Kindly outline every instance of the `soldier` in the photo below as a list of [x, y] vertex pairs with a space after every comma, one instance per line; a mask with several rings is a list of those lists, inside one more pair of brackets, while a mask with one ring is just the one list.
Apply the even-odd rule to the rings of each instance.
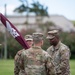
[[53, 62], [54, 67], [56, 71], [55, 74], [56, 75], [70, 75], [70, 67], [69, 63], [70, 55], [70, 50], [69, 49], [65, 44], [61, 43], [60, 39], [59, 38], [59, 34], [58, 30], [53, 30], [51, 31], [48, 32], [47, 40], [48, 38], [51, 45], [47, 50], [47, 51], [50, 55], [52, 59], [51, 62]]
[[[51, 62], [50, 61], [51, 59], [49, 54], [40, 47], [43, 45], [43, 34], [41, 33], [33, 33], [33, 38], [34, 46], [33, 46], [29, 49], [23, 51], [21, 55], [21, 65], [23, 68], [25, 72], [25, 75], [50, 75], [51, 72], [54, 74], [52, 75], [56, 75], [54, 73], [55, 73], [53, 68], [52, 67], [53, 66]], [[51, 70], [50, 69], [51, 67]]]
[[[21, 69], [19, 63], [20, 65], [20, 60], [21, 54], [24, 49], [23, 49], [19, 51], [18, 51], [16, 55], [15, 56], [15, 61], [13, 62], [15, 62], [14, 75], [24, 75], [24, 70]], [[30, 47], [33, 45], [33, 39], [31, 35], [26, 35], [25, 38], [26, 41]]]

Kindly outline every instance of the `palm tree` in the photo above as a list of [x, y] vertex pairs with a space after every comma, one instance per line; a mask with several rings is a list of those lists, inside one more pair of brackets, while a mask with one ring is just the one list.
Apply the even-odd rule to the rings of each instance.
[[26, 18], [26, 22], [24, 23], [28, 24], [28, 19], [29, 7], [28, 0], [19, 0], [22, 4], [18, 7], [14, 9], [14, 12], [22, 13], [26, 12], [27, 13]]
[[35, 13], [36, 17], [36, 19], [37, 23], [41, 23], [43, 18], [43, 16], [48, 16], [48, 12], [47, 11], [48, 7], [43, 7], [45, 6], [41, 4], [37, 1], [38, 2], [35, 2], [31, 4], [32, 6], [33, 7], [29, 9], [29, 12], [31, 12]]
[[23, 4], [18, 7], [14, 9], [14, 12], [22, 13], [26, 11], [27, 11], [28, 7]]
[[27, 22], [28, 20], [28, 13], [30, 12], [31, 13], [35, 13], [36, 17], [38, 16], [42, 16], [40, 17], [42, 21], [42, 19], [43, 16], [48, 16], [48, 10], [47, 12], [48, 7], [44, 7], [44, 5], [40, 4], [37, 0], [35, 3], [35, 0], [31, 0], [34, 2], [30, 5], [32, 5], [32, 7], [29, 6], [29, 4], [28, 0], [18, 0], [23, 4], [21, 5], [14, 10], [14, 12], [22, 13], [27, 12]]
[[48, 7], [43, 7], [45, 6], [41, 4], [37, 1], [38, 2], [34, 2], [30, 5], [32, 5], [32, 8], [30, 8], [29, 12], [32, 12], [36, 14], [36, 16], [48, 16], [48, 12], [47, 11]]
[[42, 21], [44, 16], [48, 16], [48, 10], [47, 12], [48, 8], [48, 7], [43, 5], [39, 3], [39, 1], [32, 0], [32, 3], [30, 5], [32, 6], [29, 6], [29, 4], [28, 0], [20, 0], [22, 4], [23, 5], [21, 5], [13, 11], [15, 12], [22, 13], [26, 12], [27, 14], [27, 18], [25, 19], [27, 19], [25, 23], [28, 25], [28, 17], [29, 13], [34, 13], [36, 16], [36, 24], [39, 25], [40, 28], [40, 24], [42, 24]]

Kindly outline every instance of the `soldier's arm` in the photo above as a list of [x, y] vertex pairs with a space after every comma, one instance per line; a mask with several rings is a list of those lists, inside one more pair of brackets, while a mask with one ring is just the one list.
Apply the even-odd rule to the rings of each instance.
[[70, 50], [66, 48], [63, 50], [62, 50], [60, 55], [61, 59], [60, 58], [61, 62], [56, 68], [56, 71], [61, 74], [63, 74], [67, 71], [68, 72], [67, 70], [69, 70], [69, 64], [70, 54]]
[[54, 66], [52, 62], [50, 61], [52, 60], [50, 54], [47, 59], [47, 64], [46, 62], [47, 70], [47, 75], [56, 75], [55, 72]]
[[14, 75], [19, 75], [20, 69], [20, 62], [21, 54], [23, 50], [20, 50], [20, 52], [19, 50], [15, 56], [14, 61]]
[[27, 75], [25, 69], [25, 67], [26, 63], [25, 65], [26, 59], [25, 51], [24, 50], [21, 54], [20, 64], [20, 68], [23, 70], [24, 74], [25, 75]]
[[23, 71], [24, 69], [24, 50], [21, 54], [20, 63], [20, 67]]
[[19, 66], [15, 66], [14, 71], [14, 75], [19, 75], [19, 73], [20, 69], [17, 67]]
[[19, 75], [19, 71], [20, 71], [18, 60], [19, 62], [19, 55], [17, 53], [14, 60], [14, 75]]

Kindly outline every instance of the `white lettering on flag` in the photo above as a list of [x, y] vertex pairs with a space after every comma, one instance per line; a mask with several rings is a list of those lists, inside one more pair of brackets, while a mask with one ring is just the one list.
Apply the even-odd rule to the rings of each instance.
[[6, 27], [10, 34], [15, 38], [19, 36], [20, 36], [15, 29], [11, 27], [10, 23], [7, 21], [6, 22]]

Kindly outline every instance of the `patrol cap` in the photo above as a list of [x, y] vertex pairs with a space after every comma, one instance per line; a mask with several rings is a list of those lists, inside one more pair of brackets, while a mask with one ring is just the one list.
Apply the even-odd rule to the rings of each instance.
[[33, 34], [32, 37], [33, 35], [33, 40], [42, 40], [43, 38], [43, 34], [41, 33], [35, 32], [37, 33], [33, 33]]
[[57, 34], [58, 36], [58, 30], [50, 30], [48, 33], [47, 39], [53, 39]]
[[25, 38], [25, 40], [33, 40], [33, 39], [32, 35], [27, 35], [23, 38]]

